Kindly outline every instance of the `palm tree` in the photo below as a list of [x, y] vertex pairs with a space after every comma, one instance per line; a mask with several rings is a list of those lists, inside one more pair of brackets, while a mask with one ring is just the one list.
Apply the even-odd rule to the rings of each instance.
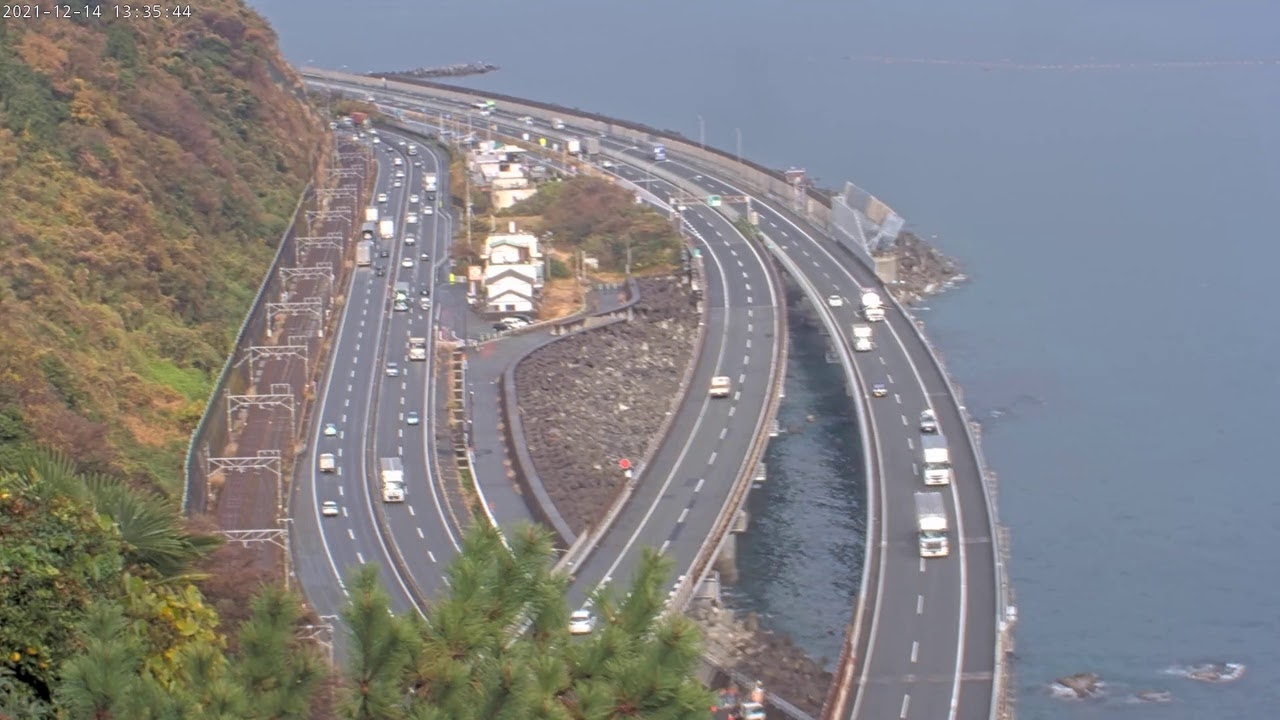
[[350, 598], [342, 613], [351, 641], [351, 650], [347, 675], [349, 684], [340, 703], [340, 710], [344, 716], [353, 720], [397, 720], [406, 716], [403, 695], [406, 684], [406, 665], [415, 639], [409, 631], [408, 624], [393, 617], [390, 610], [389, 599], [381, 585], [377, 566], [366, 565], [356, 569], [347, 583]]
[[240, 650], [234, 666], [237, 679], [249, 698], [249, 717], [273, 720], [302, 719], [310, 716], [312, 698], [325, 676], [324, 664], [314, 648], [299, 641], [296, 635], [300, 617], [300, 607], [297, 599], [277, 586], [268, 586], [251, 600], [252, 617], [239, 628]]

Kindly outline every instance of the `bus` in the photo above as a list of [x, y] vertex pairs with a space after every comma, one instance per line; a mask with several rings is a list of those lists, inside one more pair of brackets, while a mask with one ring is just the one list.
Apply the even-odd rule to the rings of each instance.
[[394, 287], [393, 302], [393, 311], [408, 311], [410, 308], [410, 292], [408, 283], [402, 281], [396, 283]]

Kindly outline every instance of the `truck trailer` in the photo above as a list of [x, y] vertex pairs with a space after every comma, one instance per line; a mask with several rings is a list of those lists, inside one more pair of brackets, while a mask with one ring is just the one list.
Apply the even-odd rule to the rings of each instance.
[[408, 341], [408, 359], [411, 361], [425, 361], [427, 358], [427, 342], [425, 337], [410, 337]]
[[924, 484], [929, 486], [948, 485], [952, 479], [952, 469], [946, 437], [941, 434], [925, 434], [921, 439]]
[[942, 494], [935, 492], [916, 492], [915, 496], [919, 549], [920, 556], [924, 558], [946, 557], [949, 553], [948, 528], [948, 520]]
[[580, 140], [575, 138], [573, 139], [568, 139], [566, 143], [566, 149], [568, 154], [575, 155], [581, 154], [582, 149]]
[[429, 193], [435, 192], [437, 189], [438, 178], [436, 173], [425, 173], [423, 181], [425, 190]]
[[861, 297], [863, 317], [870, 322], [876, 322], [885, 320], [885, 311], [883, 303], [878, 293], [871, 291], [865, 291]]
[[854, 350], [858, 352], [867, 352], [873, 350], [875, 346], [872, 337], [872, 328], [866, 324], [854, 324], [852, 330], [854, 339], [853, 346]]
[[403, 502], [407, 494], [404, 477], [403, 467], [401, 459], [397, 458], [381, 458], [380, 463], [380, 478], [382, 495], [384, 502]]
[[395, 225], [393, 220], [389, 219], [384, 219], [379, 222], [379, 234], [382, 239], [387, 240], [393, 239], [395, 235]]
[[379, 209], [375, 206], [370, 206], [365, 208], [365, 222], [377, 222], [379, 219]]
[[362, 227], [361, 238], [363, 240], [374, 240], [377, 235], [377, 223], [373, 222], [365, 222]]
[[374, 251], [374, 244], [372, 240], [362, 240], [357, 244], [356, 253], [356, 262], [357, 266], [367, 266], [371, 265]]

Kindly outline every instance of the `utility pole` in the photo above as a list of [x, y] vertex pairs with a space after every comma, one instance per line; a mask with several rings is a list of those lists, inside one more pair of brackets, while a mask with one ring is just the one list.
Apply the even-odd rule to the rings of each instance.
[[705, 149], [705, 123], [704, 118], [700, 115], [697, 116], [699, 124], [699, 145], [701, 149]]
[[741, 128], [735, 128], [736, 132], [737, 140], [737, 159], [740, 164], [742, 161], [742, 133]]

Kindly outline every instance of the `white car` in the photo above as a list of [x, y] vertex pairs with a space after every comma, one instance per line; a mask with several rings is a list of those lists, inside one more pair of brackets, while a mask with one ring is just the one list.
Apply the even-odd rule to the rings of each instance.
[[387, 193], [381, 193], [377, 195], [377, 202], [381, 204], [385, 204], [389, 201]]
[[327, 437], [333, 437], [338, 435], [338, 430], [335, 423], [329, 423], [324, 426], [323, 434]]
[[569, 624], [569, 632], [573, 635], [583, 635], [592, 633], [596, 622], [594, 616], [587, 610], [577, 610], [572, 613]]
[[338, 503], [334, 501], [326, 501], [322, 503], [321, 512], [322, 515], [328, 517], [340, 515]]
[[403, 259], [401, 264], [402, 268], [412, 268], [414, 265], [414, 261], [410, 258]]
[[415, 411], [411, 411], [406, 414], [405, 421], [407, 425], [420, 425], [420, 418], [419, 414]]
[[401, 180], [398, 179], [393, 182], [393, 188], [400, 188], [404, 185], [403, 184]]
[[601, 167], [607, 169], [615, 168], [615, 164], [610, 160], [605, 160], [601, 162]]
[[395, 173], [394, 177], [397, 179], [404, 179], [405, 177], [405, 172], [402, 170], [397, 170]]
[[834, 308], [843, 306], [844, 302], [843, 298], [838, 295], [831, 295], [827, 297], [827, 302], [829, 306]]
[[403, 140], [399, 140], [401, 141], [398, 141], [398, 146], [401, 147], [406, 147], [407, 143]]
[[434, 214], [434, 208], [429, 205], [422, 207], [422, 214], [425, 215], [430, 216]]
[[409, 202], [415, 204], [420, 202], [420, 197], [416, 194], [411, 194], [409, 197]]
[[405, 245], [411, 246], [416, 243], [416, 237], [412, 235], [406, 235], [404, 238]]
[[414, 213], [408, 213], [406, 217], [406, 224], [417, 224], [419, 220], [418, 214]]

